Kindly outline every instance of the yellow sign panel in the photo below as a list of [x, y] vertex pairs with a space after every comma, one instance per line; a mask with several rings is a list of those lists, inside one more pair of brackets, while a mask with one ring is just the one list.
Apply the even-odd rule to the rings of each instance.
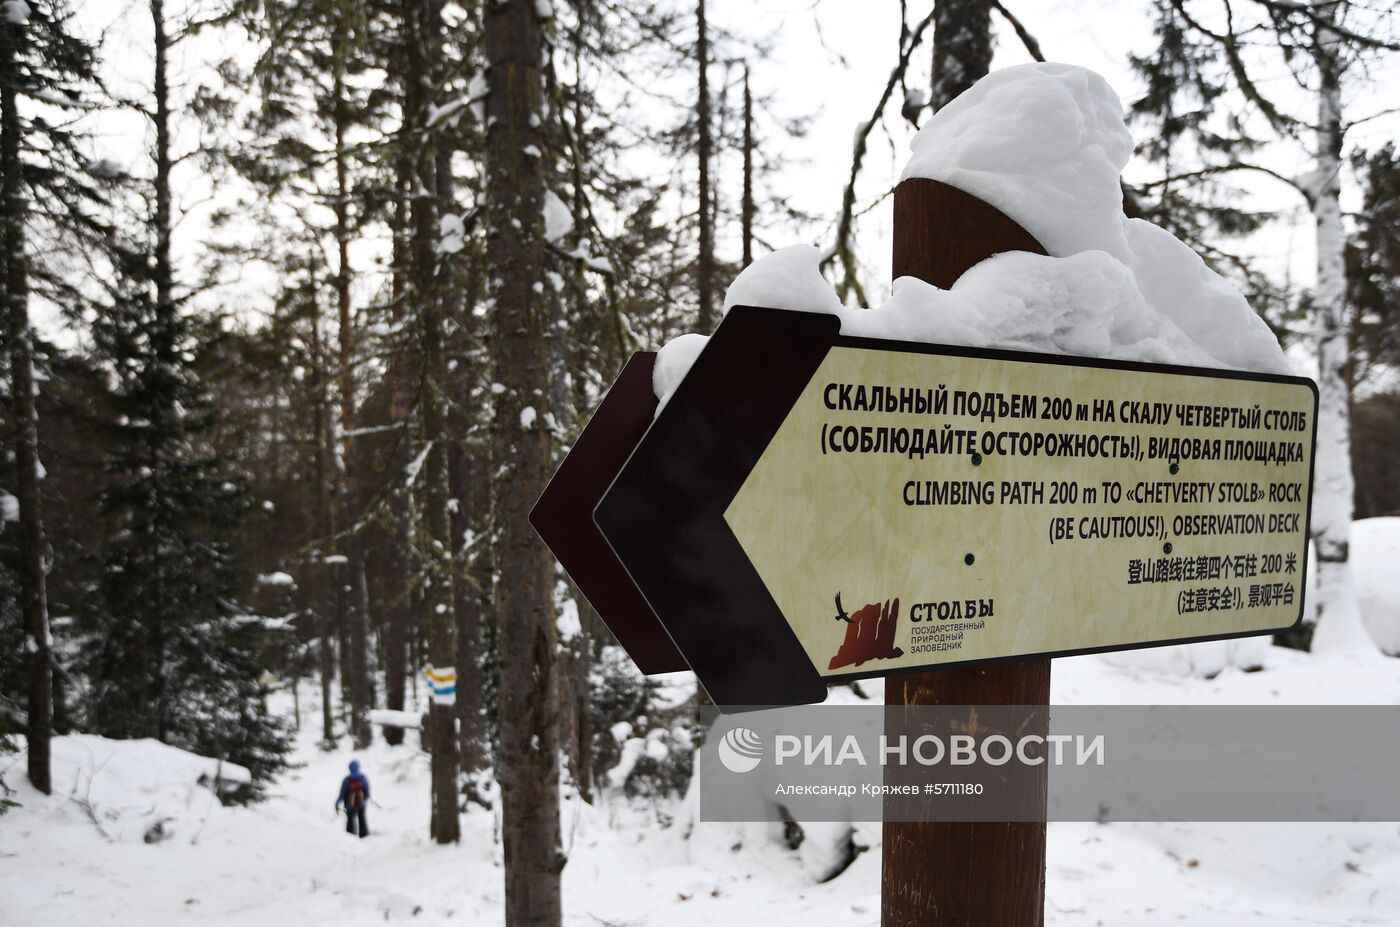
[[724, 515], [818, 672], [824, 676], [881, 673], [901, 668], [1260, 633], [1292, 626], [1302, 611], [1317, 391], [1308, 380], [932, 347], [924, 354], [840, 345], [831, 349]]

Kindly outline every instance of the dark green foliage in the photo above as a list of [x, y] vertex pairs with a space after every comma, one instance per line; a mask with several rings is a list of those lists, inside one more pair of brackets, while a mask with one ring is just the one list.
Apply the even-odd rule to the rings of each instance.
[[246, 578], [228, 556], [228, 544], [247, 510], [247, 488], [208, 443], [216, 412], [213, 397], [192, 373], [195, 343], [183, 314], [160, 311], [145, 254], [134, 246], [124, 252], [109, 306], [94, 327], [96, 352], [113, 376], [108, 401], [115, 416], [102, 426], [109, 449], [104, 459], [106, 482], [98, 496], [102, 520], [102, 577], [100, 590], [84, 619], [87, 635], [83, 663], [88, 683], [87, 720], [91, 730], [112, 737], [154, 737], [182, 748], [246, 765], [262, 780], [279, 769], [289, 744], [279, 722], [260, 713], [257, 680], [264, 669], [257, 657], [265, 630], [242, 609]]
[[96, 156], [87, 124], [79, 118], [85, 111], [103, 104], [107, 93], [97, 77], [97, 48], [74, 34], [73, 12], [65, 1], [32, 3], [13, 79], [31, 117], [23, 122], [23, 192], [28, 203], [27, 238], [31, 244], [26, 260], [32, 300], [49, 302], [67, 311], [76, 322], [90, 306], [75, 269], [82, 269], [103, 254], [111, 233], [111, 196], [119, 169], [109, 160]]
[[[627, 795], [657, 798], [684, 794], [693, 768], [694, 720], [691, 701], [685, 700], [679, 706], [666, 706], [660, 703], [655, 682], [640, 674], [620, 646], [610, 645], [602, 648], [594, 666], [591, 683], [591, 717], [593, 725], [592, 752], [595, 780], [603, 786], [620, 786]], [[622, 759], [623, 743], [614, 733], [614, 727], [623, 721], [632, 727], [628, 737], [647, 738], [652, 731], [663, 732], [659, 738], [668, 750], [663, 760], [643, 755], [636, 763], [624, 783], [611, 783], [608, 774]]]
[[1231, 180], [1263, 143], [1248, 132], [1244, 112], [1231, 110], [1231, 73], [1228, 57], [1216, 42], [1206, 41], [1185, 20], [1172, 0], [1153, 0], [1155, 46], [1145, 55], [1129, 55], [1130, 64], [1144, 84], [1144, 94], [1128, 106], [1129, 117], [1138, 129], [1137, 154], [1161, 174], [1134, 190], [1142, 218], [1166, 229], [1197, 251], [1219, 272], [1230, 278], [1279, 334], [1287, 334], [1287, 324], [1297, 317], [1286, 294], [1239, 253], [1229, 250], [1228, 242], [1246, 237], [1275, 217], [1271, 212], [1254, 211], [1238, 206], [1244, 192]]
[[[0, 755], [15, 752], [16, 744], [10, 739], [22, 733], [25, 725], [23, 681], [23, 627], [19, 604], [19, 581], [13, 570], [0, 558]], [[0, 539], [6, 525], [0, 511]], [[0, 778], [0, 795], [4, 794], [3, 778]]]
[[1355, 403], [1352, 410], [1353, 473], [1355, 481], [1355, 511], [1357, 519], [1387, 516], [1400, 516], [1400, 393], [1390, 392], [1368, 397]]
[[1366, 381], [1373, 372], [1395, 369], [1400, 362], [1400, 154], [1392, 142], [1373, 152], [1357, 152], [1352, 160], [1362, 191], [1362, 207], [1354, 218], [1355, 230], [1348, 243], [1346, 260], [1347, 264], [1348, 301], [1352, 314], [1352, 348], [1348, 382], [1351, 389]]

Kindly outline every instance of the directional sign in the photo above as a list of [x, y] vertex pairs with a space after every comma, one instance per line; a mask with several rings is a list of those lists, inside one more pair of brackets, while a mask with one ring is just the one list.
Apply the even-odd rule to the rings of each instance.
[[1317, 398], [1313, 383], [1300, 378], [844, 337], [834, 316], [742, 307], [731, 311], [595, 509], [596, 524], [647, 601], [718, 705], [796, 704], [821, 700], [827, 682], [944, 665], [1119, 649], [1267, 633], [1293, 626], [1302, 614]]
[[687, 664], [599, 532], [592, 518], [593, 509], [653, 420], [657, 402], [651, 385], [655, 353], [637, 352], [629, 360], [530, 513], [530, 523], [560, 561], [567, 573], [643, 673], [654, 674], [688, 669]]

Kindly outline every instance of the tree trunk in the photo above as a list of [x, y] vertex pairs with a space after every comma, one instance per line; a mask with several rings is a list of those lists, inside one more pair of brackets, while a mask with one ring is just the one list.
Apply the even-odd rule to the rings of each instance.
[[[154, 272], [156, 318], [151, 333], [153, 361], [166, 369], [174, 369], [177, 363], [174, 340], [175, 314], [171, 253], [170, 118], [167, 67], [168, 40], [163, 0], [151, 0], [151, 10], [154, 32], [155, 159]], [[152, 663], [150, 674], [150, 695], [156, 721], [155, 737], [164, 743], [168, 735], [169, 719], [165, 678], [166, 637], [164, 593], [162, 589], [163, 554], [157, 553], [152, 585], [151, 625], [147, 628]], [[154, 482], [158, 485], [164, 464], [157, 450], [151, 463]]]
[[455, 436], [449, 451], [448, 467], [451, 497], [457, 502], [451, 511], [450, 523], [454, 577], [454, 612], [457, 641], [457, 714], [459, 726], [460, 769], [464, 773], [478, 772], [488, 765], [486, 720], [483, 715], [482, 598], [480, 590], [468, 577], [466, 569], [470, 555], [466, 548], [467, 539], [475, 523], [475, 515], [483, 509], [476, 504], [484, 494], [476, 491], [477, 484], [485, 478], [483, 461], [474, 460], [458, 437], [466, 432], [465, 416], [449, 414], [450, 432]]
[[993, 41], [991, 26], [991, 4], [986, 0], [939, 0], [934, 7], [934, 39], [933, 46], [931, 111], [936, 112], [988, 73], [992, 57]]
[[712, 152], [710, 91], [708, 82], [709, 48], [705, 0], [698, 0], [696, 58], [699, 79], [696, 114], [698, 126], [697, 147], [699, 169], [698, 196], [699, 249], [697, 258], [698, 328], [703, 333], [711, 332], [716, 323], [713, 288], [714, 282], [713, 204], [710, 173]]
[[[448, 377], [443, 345], [443, 297], [437, 251], [437, 164], [430, 136], [426, 134], [428, 95], [435, 85], [441, 40], [441, 0], [407, 0], [408, 78], [405, 123], [413, 148], [414, 179], [411, 185], [413, 274], [407, 284], [408, 301], [418, 319], [424, 371], [421, 405], [422, 436], [428, 447], [422, 478], [424, 493], [422, 509], [426, 538], [428, 584], [424, 590], [421, 613], [429, 634], [430, 663], [443, 669], [454, 665], [456, 658], [454, 599], [455, 572], [448, 508], [449, 491], [448, 444], [452, 440], [445, 427], [445, 393]], [[459, 761], [454, 706], [436, 701], [430, 705], [428, 737], [432, 756], [432, 799], [430, 829], [432, 838], [441, 845], [459, 840], [458, 781]]]
[[[323, 539], [334, 537], [334, 520], [329, 495], [329, 484], [332, 477], [330, 458], [333, 453], [325, 372], [327, 365], [322, 337], [318, 301], [311, 320], [310, 345], [313, 356], [311, 383], [314, 395], [315, 452], [313, 458], [316, 531]], [[329, 749], [336, 741], [332, 690], [335, 672], [334, 628], [332, 599], [335, 593], [333, 571], [325, 561], [324, 551], [316, 548], [311, 566], [312, 575], [316, 577], [317, 650], [323, 726], [322, 746]]]
[[593, 797], [591, 737], [593, 732], [590, 682], [593, 663], [593, 647], [589, 632], [592, 625], [589, 604], [571, 581], [568, 585], [568, 594], [577, 608], [579, 622], [572, 638], [560, 642], [559, 690], [558, 695], [561, 714], [560, 737], [564, 747], [570, 779], [582, 800], [592, 803]]
[[368, 719], [370, 695], [367, 591], [361, 547], [354, 442], [350, 436], [356, 422], [354, 371], [355, 338], [351, 302], [352, 271], [349, 260], [349, 186], [345, 150], [345, 134], [349, 119], [345, 96], [344, 76], [345, 60], [344, 40], [338, 20], [332, 38], [334, 153], [336, 192], [334, 207], [337, 250], [336, 286], [338, 330], [339, 453], [337, 459], [338, 490], [343, 535], [338, 546], [346, 558], [346, 595], [344, 613], [348, 625], [349, 653], [350, 728], [355, 748], [365, 748], [371, 743], [371, 729]]
[[753, 125], [753, 107], [748, 65], [745, 61], [743, 75], [743, 123], [742, 160], [743, 168], [741, 209], [742, 267], [748, 267], [752, 262], [753, 226], [755, 214], [755, 205], [753, 191], [753, 158], [754, 148]]
[[47, 612], [43, 530], [40, 501], [37, 420], [33, 363], [33, 331], [28, 313], [27, 259], [24, 228], [27, 206], [24, 196], [21, 155], [21, 124], [17, 108], [17, 61], [24, 38], [24, 25], [0, 22], [0, 172], [3, 176], [3, 235], [6, 311], [17, 492], [19, 511], [20, 592], [25, 641], [27, 692], [27, 773], [33, 787], [46, 794], [51, 794], [50, 745], [53, 724], [52, 657]]
[[[386, 706], [392, 710], [404, 710], [407, 684], [406, 667], [413, 665], [411, 677], [415, 699], [418, 667], [410, 660], [408, 644], [412, 630], [412, 613], [409, 585], [410, 563], [407, 552], [411, 542], [411, 501], [400, 477], [407, 463], [409, 395], [406, 386], [408, 372], [402, 350], [397, 348], [390, 355], [388, 363], [389, 400], [388, 423], [394, 430], [392, 445], [394, 453], [389, 472], [396, 475], [390, 481], [393, 544], [388, 545], [386, 575], [396, 580], [394, 587], [380, 592], [384, 623]], [[396, 200], [394, 206], [390, 313], [394, 330], [399, 330], [402, 323], [411, 250], [409, 238], [410, 215], [411, 163], [406, 157], [406, 145], [401, 145], [396, 167]], [[404, 728], [387, 726], [383, 730], [386, 743], [400, 745], [404, 738]]]
[[544, 49], [540, 4], [487, 4], [484, 13], [484, 37], [491, 87], [487, 102], [487, 198], [491, 211], [486, 257], [493, 276], [489, 297], [494, 300], [494, 380], [505, 388], [496, 397], [492, 426], [493, 516], [497, 578], [494, 589], [500, 668], [500, 780], [502, 789], [505, 868], [505, 922], [508, 927], [557, 927], [562, 920], [560, 876], [565, 860], [560, 843], [557, 710], [554, 699], [557, 639], [553, 602], [553, 563], [533, 536], [526, 516], [548, 479], [552, 444], [539, 406], [550, 394], [548, 337], [549, 305], [534, 290], [546, 285], [542, 208], [544, 184], [542, 159], [522, 155], [523, 150], [544, 149], [541, 61]]
[[1317, 484], [1312, 514], [1312, 529], [1317, 558], [1317, 625], [1312, 641], [1313, 649], [1372, 646], [1361, 621], [1348, 563], [1354, 487], [1351, 464], [1349, 392], [1347, 386], [1350, 330], [1346, 304], [1345, 231], [1340, 204], [1342, 130], [1340, 35], [1326, 25], [1334, 16], [1332, 3], [1320, 0], [1312, 6], [1318, 19], [1314, 55], [1319, 71], [1319, 112], [1317, 134], [1317, 158], [1311, 193], [1317, 240], [1317, 278], [1314, 295], [1318, 316], [1318, 380], [1319, 402], [1316, 449]]
[[[447, 451], [448, 523], [456, 654], [455, 659], [458, 679], [456, 711], [461, 772], [477, 772], [487, 765], [485, 721], [482, 714], [481, 605], [480, 589], [467, 578], [468, 540], [484, 507], [475, 487], [487, 470], [469, 455], [465, 440], [474, 423], [466, 410], [472, 407], [471, 391], [477, 380], [468, 329], [475, 319], [467, 309], [467, 281], [462, 279], [460, 254], [440, 256], [438, 293], [443, 319], [455, 322], [445, 350], [454, 362], [450, 371], [445, 363], [442, 370], [444, 396], [453, 400], [443, 403]], [[451, 152], [439, 143], [435, 158], [435, 177], [439, 214], [457, 212], [454, 182], [451, 171]]]

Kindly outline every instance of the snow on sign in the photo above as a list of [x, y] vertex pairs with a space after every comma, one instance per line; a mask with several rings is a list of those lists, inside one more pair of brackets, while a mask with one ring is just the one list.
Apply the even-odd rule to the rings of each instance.
[[598, 504], [595, 522], [653, 611], [718, 705], [776, 705], [820, 701], [828, 681], [920, 668], [1265, 633], [1292, 626], [1302, 613], [1317, 398], [1313, 382], [1300, 378], [844, 337], [834, 315], [737, 307], [730, 312]]

